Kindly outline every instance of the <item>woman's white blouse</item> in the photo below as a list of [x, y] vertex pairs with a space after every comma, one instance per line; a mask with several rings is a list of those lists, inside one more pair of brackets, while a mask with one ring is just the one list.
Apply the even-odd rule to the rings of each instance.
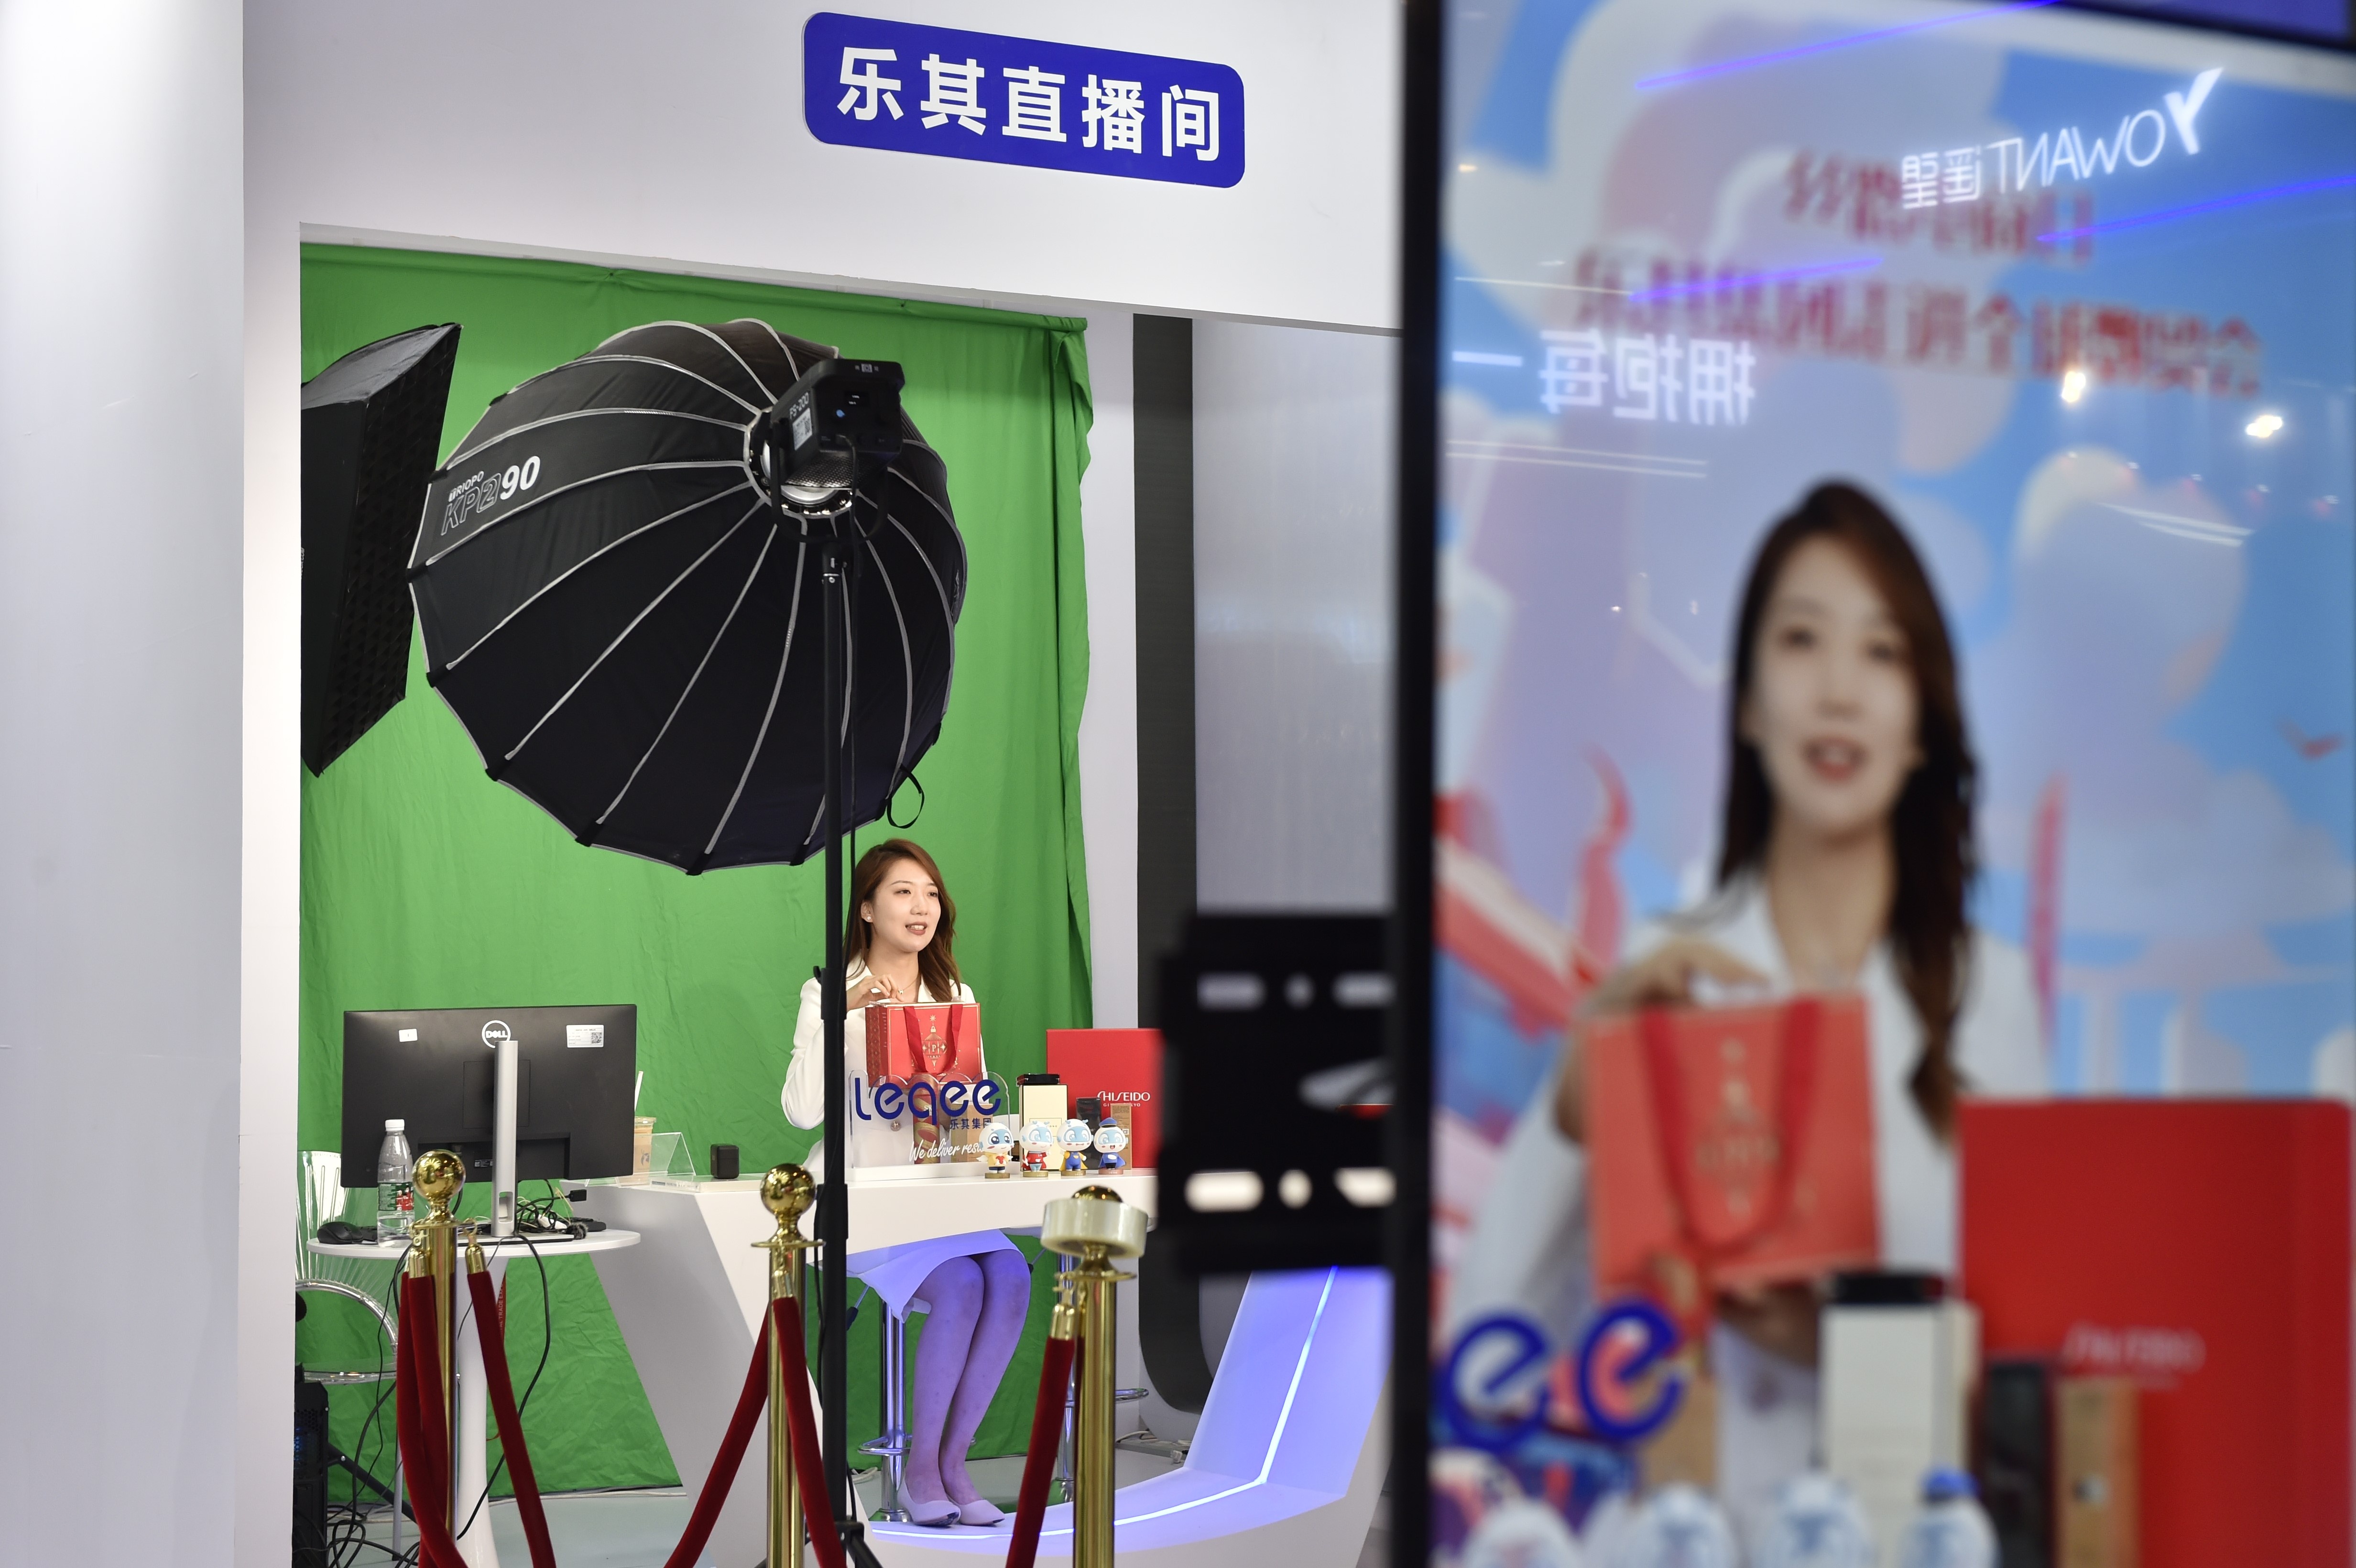
[[[846, 1103], [853, 1106], [846, 1136], [851, 1167], [909, 1163], [913, 1155], [913, 1125], [905, 1116], [896, 1130], [871, 1115], [859, 1115], [857, 1103], [864, 1100], [865, 1056], [864, 1008], [848, 1009], [841, 1070], [858, 1093], [846, 1094]], [[780, 1097], [786, 1119], [803, 1129], [821, 1125], [825, 1113], [820, 982], [815, 977], [804, 982], [789, 1064]], [[823, 1142], [813, 1147], [805, 1164], [814, 1179], [823, 1179]], [[970, 1004], [977, 999], [970, 987], [960, 983], [955, 1001]], [[864, 964], [852, 964], [846, 981], [854, 981], [867, 972]], [[917, 1002], [935, 1005], [938, 1000], [920, 985]]]

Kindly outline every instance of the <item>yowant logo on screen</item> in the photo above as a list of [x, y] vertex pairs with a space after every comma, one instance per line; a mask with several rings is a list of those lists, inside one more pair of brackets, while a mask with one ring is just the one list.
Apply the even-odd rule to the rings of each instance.
[[2079, 183], [2115, 172], [2122, 160], [2134, 168], [2148, 167], [2167, 150], [2171, 123], [2183, 154], [2195, 156], [2201, 150], [2196, 121], [2223, 70], [2214, 67], [2197, 75], [2185, 91], [2164, 94], [2165, 120], [2160, 109], [2147, 107], [2123, 114], [2114, 136], [2088, 141], [2078, 126], [2042, 132], [2032, 145], [2019, 135], [1963, 147], [1904, 155], [1900, 164], [1901, 204], [1907, 209], [1972, 203], [1987, 194], [2015, 194], [2052, 186], [2065, 172]]

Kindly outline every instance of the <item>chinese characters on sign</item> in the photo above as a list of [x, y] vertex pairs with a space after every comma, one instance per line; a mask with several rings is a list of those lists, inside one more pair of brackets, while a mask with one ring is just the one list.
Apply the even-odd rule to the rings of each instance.
[[1234, 187], [1244, 173], [1244, 91], [1239, 75], [1226, 66], [819, 12], [805, 28], [805, 121], [814, 136], [830, 144], [1215, 187]]
[[1609, 385], [1612, 418], [1647, 421], [1737, 426], [1748, 423], [1753, 397], [1751, 372], [1757, 360], [1748, 341], [1693, 338], [1681, 343], [1676, 335], [1616, 335], [1608, 341], [1601, 332], [1593, 329], [1543, 332], [1546, 354], [1539, 374], [1541, 401], [1550, 414], [1574, 408], [1602, 410]]
[[[1749, 407], [1752, 351], [2027, 379], [2053, 379], [2076, 368], [2102, 385], [2230, 397], [2256, 397], [2263, 386], [2263, 343], [2247, 322], [2080, 300], [2031, 299], [1926, 282], [1895, 283], [1876, 278], [1765, 278], [1747, 269], [1590, 249], [1574, 264], [1580, 303], [1567, 328], [1544, 334], [1548, 352], [1540, 395], [1551, 413], [1568, 407], [1602, 408], [1599, 373], [1609, 373], [1622, 405], [1644, 409], [1644, 378], [1661, 389], [1658, 418], [1669, 419], [1665, 374], [1683, 376], [1684, 423], [1740, 422]], [[1702, 379], [1703, 347], [1711, 341], [1737, 346], [1727, 404], [1717, 401], [1718, 381]], [[1686, 334], [1682, 368], [1664, 347], [1677, 331]]]
[[[2094, 205], [2093, 189], [2083, 187], [2021, 193], [1998, 191], [1986, 162], [1960, 162], [1950, 176], [1945, 155], [1919, 155], [1911, 171], [1904, 164], [1864, 160], [1797, 150], [1786, 170], [1784, 217], [1883, 244], [1925, 241], [1943, 253], [2021, 257], [2050, 262], [2081, 263], [2092, 255]], [[1922, 160], [1936, 156], [1938, 172], [1935, 187]], [[1923, 205], [1934, 190], [1941, 201]], [[2069, 238], [2057, 241], [2056, 230], [2066, 230]], [[1976, 157], [1981, 149], [1962, 149]], [[1964, 191], [1980, 192], [1966, 200]]]

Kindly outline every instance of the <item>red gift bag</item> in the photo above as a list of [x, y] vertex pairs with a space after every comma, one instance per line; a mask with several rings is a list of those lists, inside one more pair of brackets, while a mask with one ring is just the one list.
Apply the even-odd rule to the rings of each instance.
[[918, 1158], [947, 1152], [948, 1147], [977, 1144], [980, 1122], [996, 1108], [994, 1093], [981, 1090], [988, 1074], [982, 1060], [978, 1003], [904, 1004], [878, 1002], [865, 1007], [866, 1077], [879, 1116], [894, 1124], [904, 1115], [912, 1119]]
[[1688, 1319], [1703, 1312], [1712, 1288], [1800, 1281], [1878, 1262], [1879, 1253], [1873, 1163], [1871, 1089], [1864, 1002], [1854, 994], [1801, 997], [1782, 1004], [1732, 1008], [1655, 1008], [1588, 1025], [1582, 1045], [1595, 1273], [1599, 1292], [1650, 1294]]

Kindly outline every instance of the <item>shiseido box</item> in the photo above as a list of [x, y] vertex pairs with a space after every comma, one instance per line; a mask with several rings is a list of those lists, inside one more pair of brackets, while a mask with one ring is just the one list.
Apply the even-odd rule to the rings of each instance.
[[[2265, 1564], [2266, 1568], [2347, 1568], [2351, 1560], [2351, 1207], [2350, 1107], [2327, 1100], [2083, 1100], [1965, 1104], [1959, 1120], [1962, 1289], [1982, 1311], [1987, 1355], [2050, 1358], [2063, 1381], [2055, 1395], [2065, 1487], [2055, 1503], [2068, 1535], [2078, 1499], [2067, 1477], [2101, 1430], [2107, 1453], [2135, 1453], [2134, 1549], [2143, 1568]], [[2133, 1387], [2132, 1417], [2123, 1392], [2072, 1410], [2073, 1379], [2120, 1380]], [[2088, 1461], [2080, 1477], [2102, 1481], [2118, 1517], [2117, 1475]]]

